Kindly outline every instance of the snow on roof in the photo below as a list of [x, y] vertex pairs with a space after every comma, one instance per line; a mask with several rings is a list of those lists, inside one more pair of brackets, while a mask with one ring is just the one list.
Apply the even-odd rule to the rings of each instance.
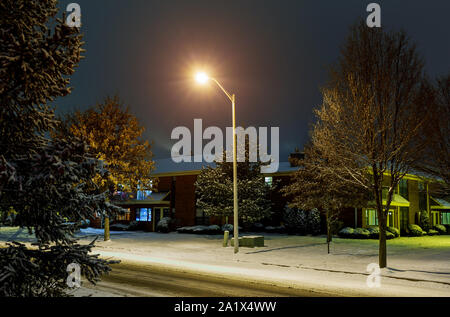
[[[217, 165], [213, 162], [209, 163], [203, 161], [199, 162], [195, 162], [195, 159], [200, 160], [203, 158], [199, 157], [186, 156], [183, 157], [184, 161], [179, 163], [175, 162], [172, 158], [162, 159], [155, 159], [155, 165], [156, 169], [153, 173], [154, 176], [172, 174], [170, 175], [183, 174], [194, 174], [198, 173], [201, 169], [209, 166], [214, 168]], [[289, 162], [280, 162], [278, 171], [272, 174], [283, 173], [289, 173], [294, 172], [299, 168], [295, 167], [291, 167]]]

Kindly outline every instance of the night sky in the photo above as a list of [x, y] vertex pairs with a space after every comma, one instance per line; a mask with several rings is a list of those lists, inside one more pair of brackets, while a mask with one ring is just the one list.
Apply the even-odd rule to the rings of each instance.
[[156, 158], [168, 158], [174, 141], [170, 140], [171, 130], [177, 126], [188, 126], [193, 132], [193, 119], [202, 118], [204, 126], [218, 126], [222, 128], [231, 125], [231, 106], [225, 96], [214, 86], [200, 87], [192, 80], [195, 69], [202, 69], [218, 79], [231, 92], [237, 95], [237, 124], [245, 126], [280, 127], [280, 161], [286, 161], [289, 153], [296, 147], [302, 148], [313, 120], [312, 109], [321, 103], [320, 87], [327, 81], [327, 67], [336, 60], [351, 25], [368, 15], [366, 8], [370, 2], [378, 2], [382, 8], [382, 24], [389, 29], [404, 29], [416, 44], [426, 63], [426, 70], [431, 77], [447, 73], [450, 69], [450, 28], [449, 24], [450, 0], [391, 0], [387, 1], [335, 0], [288, 1], [242, 0], [201, 0], [71, 0], [59, 2], [64, 11], [68, 3], [77, 2], [81, 7], [86, 56], [72, 78], [71, 85], [74, 89], [72, 94], [55, 102], [59, 113], [85, 108], [103, 100], [105, 96], [118, 94], [146, 128], [144, 137], [154, 142], [153, 151]]

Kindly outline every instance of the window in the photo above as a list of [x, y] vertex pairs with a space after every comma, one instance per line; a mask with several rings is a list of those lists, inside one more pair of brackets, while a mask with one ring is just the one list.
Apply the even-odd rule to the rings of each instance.
[[129, 221], [130, 219], [130, 208], [128, 208], [126, 213], [122, 215], [117, 215], [116, 218], [117, 221]]
[[150, 208], [137, 208], [136, 211], [136, 221], [145, 222], [151, 222], [152, 220], [152, 209]]
[[170, 217], [170, 209], [168, 208], [164, 208], [163, 211], [163, 217]]
[[143, 191], [139, 190], [137, 191], [137, 195], [136, 199], [139, 200], [144, 200], [148, 199], [148, 196], [150, 196], [152, 192], [151, 190], [145, 190]]
[[375, 209], [366, 209], [366, 221], [367, 225], [372, 226], [378, 225], [378, 221], [377, 212]]
[[424, 183], [423, 182], [419, 182], [418, 185], [419, 191], [424, 191], [425, 189]]
[[399, 194], [404, 198], [407, 200], [409, 200], [408, 189], [408, 180], [406, 179], [401, 179], [399, 183]]
[[400, 226], [401, 230], [406, 230], [408, 226], [409, 222], [409, 207], [400, 207]]
[[273, 181], [273, 177], [265, 177], [265, 183], [270, 186], [272, 186]]
[[196, 225], [209, 225], [209, 217], [205, 214], [203, 210], [199, 208], [196, 208], [196, 216], [195, 221]]
[[442, 212], [441, 215], [442, 219], [441, 220], [441, 224], [445, 225], [449, 225], [450, 223], [450, 212]]

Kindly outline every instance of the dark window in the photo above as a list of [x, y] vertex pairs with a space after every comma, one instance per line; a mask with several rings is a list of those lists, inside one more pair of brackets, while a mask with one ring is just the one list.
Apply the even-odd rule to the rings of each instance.
[[209, 217], [207, 216], [206, 215], [202, 209], [197, 208], [196, 211], [196, 216], [195, 221], [196, 225], [209, 225]]
[[404, 179], [401, 179], [399, 183], [399, 194], [404, 198], [407, 200], [409, 200], [408, 185], [408, 180]]
[[400, 207], [400, 229], [402, 230], [406, 230], [408, 226], [409, 222], [409, 207]]
[[426, 211], [427, 209], [427, 194], [425, 186], [422, 182], [419, 182], [419, 210], [422, 211]]

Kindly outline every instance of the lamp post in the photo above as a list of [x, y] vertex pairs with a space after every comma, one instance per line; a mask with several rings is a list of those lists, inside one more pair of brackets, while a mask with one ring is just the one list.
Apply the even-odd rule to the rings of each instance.
[[207, 83], [210, 80], [217, 84], [220, 89], [222, 90], [232, 103], [232, 113], [233, 135], [233, 185], [234, 223], [234, 234], [233, 232], [234, 240], [234, 253], [239, 253], [239, 242], [238, 219], [238, 202], [237, 179], [237, 138], [236, 131], [235, 108], [235, 100], [236, 102], [235, 94], [231, 94], [225, 90], [223, 86], [214, 78], [210, 78], [206, 73], [201, 72], [196, 74], [196, 79], [198, 83], [203, 84]]

